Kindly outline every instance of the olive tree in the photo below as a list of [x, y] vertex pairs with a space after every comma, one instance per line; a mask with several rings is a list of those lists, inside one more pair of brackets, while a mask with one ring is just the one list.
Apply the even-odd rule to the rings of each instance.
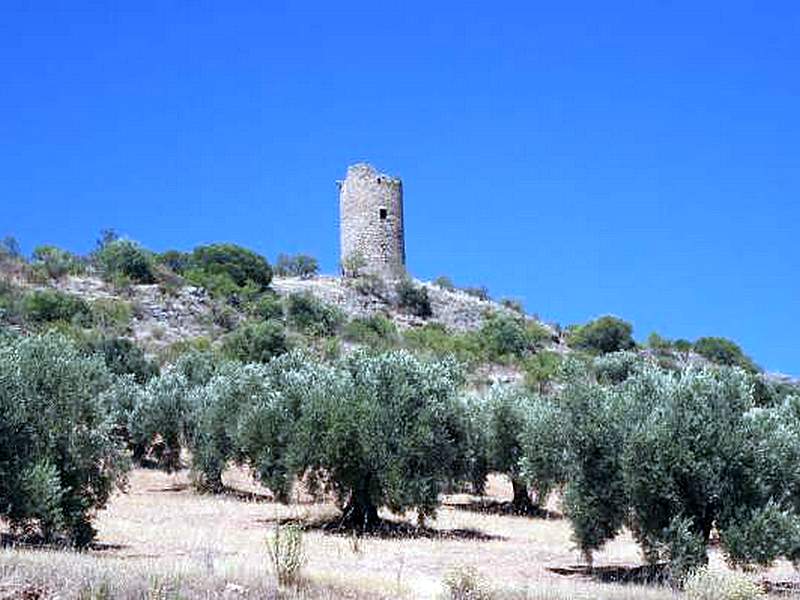
[[800, 556], [800, 473], [796, 467], [800, 453], [800, 401], [790, 396], [779, 406], [756, 408], [753, 377], [739, 368], [691, 367], [679, 372], [666, 370], [646, 361], [633, 370], [624, 381], [602, 386], [585, 375], [574, 376], [561, 397], [569, 418], [569, 481], [566, 491], [566, 507], [578, 546], [588, 555], [614, 537], [624, 524], [629, 526], [650, 562], [668, 561], [675, 578], [707, 561], [707, 549], [713, 529], [719, 532], [723, 550], [731, 563], [741, 565], [768, 564], [781, 555], [795, 560]]
[[44, 336], [8, 338], [0, 342], [0, 517], [7, 519], [15, 529], [28, 530], [36, 528], [46, 541], [63, 538], [76, 545], [86, 545], [95, 535], [90, 521], [92, 511], [104, 506], [115, 486], [123, 482], [127, 464], [122, 443], [115, 434], [113, 415], [103, 396], [112, 386], [113, 378], [99, 357], [87, 357], [65, 338], [53, 333]]
[[420, 519], [434, 514], [442, 487], [461, 468], [460, 456], [465, 445], [464, 408], [456, 394], [463, 378], [456, 363], [423, 360], [403, 351], [380, 354], [357, 352], [330, 366], [299, 361], [285, 369], [270, 394], [245, 414], [239, 426], [242, 445], [269, 486], [286, 490], [294, 477], [305, 477], [312, 487], [324, 489], [336, 495], [343, 510], [343, 524], [363, 530], [373, 529], [379, 523], [378, 510], [382, 505], [397, 513], [416, 508]]

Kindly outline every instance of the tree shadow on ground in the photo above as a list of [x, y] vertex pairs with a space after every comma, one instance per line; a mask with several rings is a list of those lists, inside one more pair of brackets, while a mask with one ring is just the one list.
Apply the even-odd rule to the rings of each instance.
[[378, 524], [371, 528], [366, 530], [346, 524], [340, 514], [336, 516], [313, 520], [289, 517], [282, 517], [274, 519], [264, 519], [260, 522], [280, 525], [293, 524], [297, 525], [305, 531], [318, 531], [329, 534], [349, 537], [354, 536], [367, 538], [390, 539], [425, 539], [448, 540], [495, 541], [506, 541], [505, 537], [486, 533], [472, 528], [438, 529], [424, 525], [415, 525], [409, 522], [380, 519]]
[[574, 565], [562, 567], [547, 567], [548, 571], [559, 575], [570, 576], [579, 575], [589, 577], [601, 583], [634, 584], [646, 585], [669, 583], [669, 572], [667, 563], [659, 563], [654, 565], [638, 565], [634, 566], [618, 565], [597, 566], [579, 565]]
[[557, 512], [548, 510], [544, 508], [534, 505], [522, 510], [514, 506], [511, 501], [505, 501], [488, 498], [478, 498], [465, 501], [445, 501], [442, 505], [455, 510], [461, 510], [486, 514], [505, 516], [525, 516], [542, 519], [553, 520], [558, 520], [563, 519], [563, 515]]
[[[26, 534], [0, 533], [0, 548], [13, 548], [26, 549], [49, 550], [63, 550], [67, 549], [74, 550], [75, 547], [63, 541], [46, 541], [40, 534]], [[122, 550], [128, 547], [127, 545], [100, 542], [95, 541], [80, 549], [91, 551], [100, 552], [105, 552]]]

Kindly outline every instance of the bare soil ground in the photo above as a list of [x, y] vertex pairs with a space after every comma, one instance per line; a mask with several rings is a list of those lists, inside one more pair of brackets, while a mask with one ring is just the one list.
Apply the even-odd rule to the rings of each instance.
[[[220, 496], [199, 495], [191, 489], [186, 471], [170, 475], [140, 468], [131, 473], [128, 492], [115, 495], [108, 508], [97, 515], [98, 541], [93, 549], [83, 554], [37, 549], [6, 548], [0, 551], [0, 598], [44, 598], [56, 588], [69, 587], [73, 590], [99, 589], [105, 582], [114, 589], [149, 589], [172, 585], [181, 588], [181, 596], [230, 597], [274, 597], [275, 585], [266, 558], [265, 539], [277, 521], [298, 520], [312, 524], [333, 520], [338, 513], [331, 503], [315, 503], [300, 493], [292, 505], [277, 504], [241, 470], [225, 474], [230, 493]], [[556, 504], [552, 505], [547, 519], [504, 515], [503, 502], [511, 498], [510, 487], [502, 477], [492, 477], [488, 488], [489, 500], [463, 495], [447, 496], [437, 519], [417, 535], [408, 527], [399, 528], [404, 536], [362, 537], [332, 533], [311, 525], [305, 535], [308, 562], [304, 572], [311, 586], [289, 598], [375, 597], [435, 598], [442, 593], [442, 577], [453, 567], [473, 567], [502, 598], [655, 600], [680, 597], [666, 588], [607, 582], [641, 572], [641, 557], [633, 540], [625, 533], [595, 556], [595, 575], [586, 574], [571, 541], [569, 523], [558, 517]], [[800, 582], [792, 567], [783, 564], [761, 576], [775, 582]], [[712, 556], [714, 568], [723, 568], [720, 556]], [[406, 515], [407, 523], [415, 523], [415, 515]], [[398, 520], [387, 513], [382, 517]]]

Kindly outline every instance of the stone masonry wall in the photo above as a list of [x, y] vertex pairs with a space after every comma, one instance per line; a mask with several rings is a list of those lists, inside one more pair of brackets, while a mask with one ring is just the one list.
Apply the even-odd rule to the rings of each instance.
[[405, 275], [405, 255], [402, 183], [400, 179], [378, 172], [371, 165], [361, 163], [348, 167], [346, 179], [340, 183], [340, 226], [341, 258], [343, 266], [355, 257], [363, 259], [363, 271], [389, 278], [397, 278]]

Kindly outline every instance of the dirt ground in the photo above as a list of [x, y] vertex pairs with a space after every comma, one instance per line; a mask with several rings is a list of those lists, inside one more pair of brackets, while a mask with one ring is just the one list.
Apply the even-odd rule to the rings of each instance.
[[[465, 495], [447, 496], [436, 520], [431, 520], [427, 531], [405, 537], [357, 537], [310, 528], [305, 535], [308, 560], [305, 572], [315, 581], [412, 598], [433, 598], [441, 593], [443, 576], [454, 567], [472, 567], [495, 588], [515, 591], [515, 597], [538, 598], [604, 598], [626, 600], [636, 598], [674, 598], [676, 594], [663, 588], [613, 585], [570, 570], [581, 565], [580, 554], [575, 551], [568, 522], [559, 517], [557, 502], [551, 503], [549, 516], [538, 518], [505, 515], [496, 505], [511, 498], [510, 486], [502, 477], [491, 477], [485, 500]], [[272, 502], [267, 492], [253, 484], [246, 472], [232, 471], [225, 475], [230, 492], [221, 496], [199, 495], [192, 490], [186, 471], [173, 474], [139, 468], [131, 473], [128, 492], [115, 495], [107, 508], [97, 514], [98, 540], [91, 554], [98, 562], [121, 566], [140, 565], [143, 569], [162, 568], [191, 577], [198, 573], [243, 585], [269, 576], [265, 540], [277, 521], [293, 519], [316, 523], [333, 520], [338, 513], [332, 504], [316, 503], [300, 495], [291, 506]], [[623, 534], [595, 555], [595, 563], [605, 573], [625, 573], [642, 564], [638, 548], [628, 534]], [[764, 575], [775, 581], [800, 581], [792, 566], [782, 564]], [[711, 564], [723, 569], [721, 558], [714, 553]], [[414, 515], [405, 515], [409, 524], [415, 522]], [[398, 519], [387, 513], [381, 516]]]

